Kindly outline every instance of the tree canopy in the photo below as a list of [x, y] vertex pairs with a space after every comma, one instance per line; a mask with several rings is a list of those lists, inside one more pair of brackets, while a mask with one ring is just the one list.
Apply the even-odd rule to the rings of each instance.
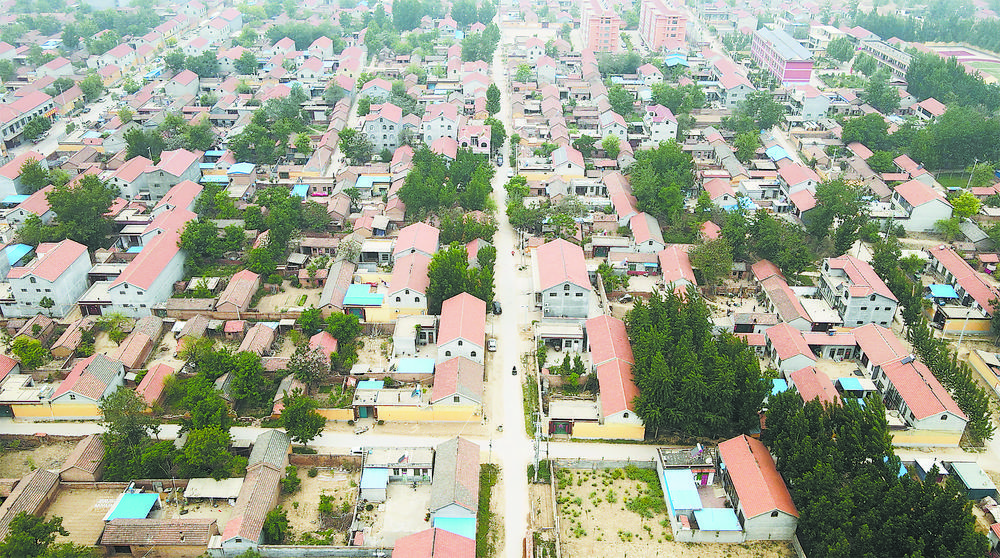
[[750, 432], [759, 426], [758, 410], [771, 385], [762, 376], [756, 354], [742, 341], [729, 334], [714, 336], [709, 319], [709, 311], [703, 299], [692, 290], [683, 296], [669, 290], [663, 298], [655, 292], [648, 302], [638, 301], [625, 319], [635, 358], [632, 373], [640, 393], [633, 403], [644, 423], [658, 435], [662, 432], [675, 432], [693, 436], [719, 437]]
[[441, 305], [443, 301], [461, 293], [466, 292], [489, 303], [493, 298], [493, 285], [496, 250], [493, 246], [485, 246], [478, 251], [479, 268], [470, 267], [465, 246], [457, 243], [438, 251], [433, 257], [428, 267], [429, 284], [427, 290], [428, 314], [440, 314]]
[[83, 176], [75, 185], [66, 184], [56, 186], [45, 195], [55, 215], [58, 229], [62, 236], [85, 245], [92, 251], [105, 246], [112, 229], [113, 221], [106, 214], [119, 193], [117, 187], [103, 181], [95, 175], [88, 174]]
[[684, 193], [692, 188], [694, 181], [694, 164], [691, 155], [683, 151], [675, 141], [662, 142], [656, 149], [638, 151], [635, 155], [636, 162], [628, 169], [628, 178], [638, 203], [638, 209], [649, 213], [662, 221], [676, 219], [683, 210]]

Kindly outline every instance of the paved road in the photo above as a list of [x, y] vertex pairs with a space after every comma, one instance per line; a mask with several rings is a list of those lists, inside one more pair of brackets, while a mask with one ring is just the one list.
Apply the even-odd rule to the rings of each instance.
[[56, 151], [60, 140], [64, 139], [66, 125], [70, 122], [74, 122], [78, 128], [87, 127], [87, 123], [96, 121], [107, 111], [117, 112], [119, 89], [112, 92], [106, 91], [103, 96], [94, 103], [88, 104], [91, 109], [90, 113], [80, 114], [75, 117], [67, 119], [63, 117], [54, 122], [45, 139], [37, 144], [29, 142], [8, 149], [8, 157], [13, 158], [25, 152], [32, 150], [46, 156]]

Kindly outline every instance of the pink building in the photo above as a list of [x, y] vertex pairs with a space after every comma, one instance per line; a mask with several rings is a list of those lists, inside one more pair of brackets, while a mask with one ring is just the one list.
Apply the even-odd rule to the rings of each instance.
[[771, 30], [764, 28], [754, 32], [751, 47], [751, 54], [753, 61], [773, 75], [781, 84], [809, 83], [813, 64], [811, 53], [789, 34], [781, 30]]
[[620, 33], [623, 26], [623, 22], [615, 11], [607, 6], [603, 0], [582, 0], [581, 11], [581, 24], [583, 40], [586, 45], [585, 49], [594, 52], [618, 52], [620, 47]]
[[641, 5], [639, 27], [640, 36], [648, 48], [653, 51], [683, 47], [685, 40], [686, 18], [683, 13], [667, 7], [661, 0], [645, 0]]

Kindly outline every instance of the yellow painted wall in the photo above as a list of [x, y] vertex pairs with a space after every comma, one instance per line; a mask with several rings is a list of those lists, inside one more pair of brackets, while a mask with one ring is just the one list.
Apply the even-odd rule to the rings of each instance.
[[363, 272], [359, 271], [355, 275], [359, 283], [390, 283], [392, 278], [391, 273], [369, 272]]
[[79, 404], [61, 404], [49, 405], [45, 404], [29, 405], [11, 405], [15, 418], [34, 419], [70, 419], [80, 417], [93, 417], [97, 418], [102, 416], [100, 410], [96, 404], [90, 404], [83, 403]]
[[612, 439], [643, 440], [645, 432], [644, 426], [640, 425], [610, 424], [586, 423], [578, 422], [573, 424], [573, 438]]
[[979, 375], [994, 391], [996, 393], [1000, 394], [1000, 380], [974, 350], [969, 355], [968, 362], [971, 366]]
[[325, 417], [329, 421], [346, 421], [354, 419], [354, 413], [353, 409], [324, 409], [322, 408], [317, 410], [319, 414]]
[[[69, 152], [75, 152], [83, 149], [87, 145], [81, 142], [60, 142], [57, 149], [58, 151]], [[94, 148], [99, 152], [103, 152], [103, 145], [94, 145], [90, 147]]]
[[389, 323], [394, 321], [394, 314], [393, 310], [386, 306], [376, 308], [374, 307], [366, 307], [365, 310], [366, 322], [371, 323]]
[[962, 319], [951, 319], [945, 321], [943, 329], [944, 333], [952, 335], [960, 335], [964, 326], [966, 335], [986, 334], [990, 334], [990, 320], [986, 319], [980, 320], [969, 319], [966, 326], [966, 321], [963, 317]]
[[414, 407], [380, 406], [376, 408], [376, 415], [379, 420], [402, 422], [459, 422], [480, 421], [481, 413], [479, 406], [469, 405], [465, 406], [455, 405], [438, 405], [420, 408]]
[[902, 447], [913, 446], [944, 446], [957, 447], [961, 438], [962, 432], [954, 432], [927, 430], [910, 429], [903, 431], [890, 431], [893, 445]]

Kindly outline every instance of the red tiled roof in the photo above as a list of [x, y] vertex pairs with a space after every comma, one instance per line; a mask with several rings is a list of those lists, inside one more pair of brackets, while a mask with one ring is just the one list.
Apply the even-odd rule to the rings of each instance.
[[178, 243], [180, 239], [180, 232], [176, 230], [169, 230], [156, 236], [146, 244], [137, 257], [130, 262], [126, 268], [110, 286], [115, 287], [127, 283], [141, 289], [147, 289], [152, 285], [169, 262], [180, 250]]
[[711, 221], [706, 221], [701, 228], [701, 234], [708, 240], [713, 240], [718, 239], [721, 235], [721, 229], [718, 225]]
[[663, 250], [658, 253], [658, 257], [664, 284], [669, 285], [685, 280], [692, 285], [696, 285], [697, 281], [688, 255], [688, 251], [691, 246], [686, 244], [673, 244], [668, 246]]
[[784, 322], [789, 322], [799, 318], [811, 320], [808, 314], [798, 299], [781, 276], [772, 276], [761, 281], [760, 282], [762, 288], [775, 306], [775, 310]]
[[725, 195], [732, 197], [735, 197], [735, 192], [727, 180], [719, 178], [715, 178], [705, 182], [703, 185], [703, 189], [707, 192], [712, 200], [719, 198]]
[[72, 468], [77, 468], [90, 473], [94, 473], [99, 468], [104, 457], [104, 444], [100, 435], [89, 435], [78, 442], [74, 449], [66, 458], [60, 471], [62, 472]]
[[591, 355], [591, 363], [598, 365], [616, 359], [620, 359], [634, 364], [634, 357], [624, 322], [607, 314], [589, 319], [585, 323], [589, 348]]
[[652, 216], [644, 212], [633, 216], [630, 220], [630, 228], [632, 232], [635, 243], [640, 244], [651, 241], [663, 244], [663, 236], [658, 221]]
[[192, 152], [185, 149], [178, 149], [171, 151], [162, 151], [160, 161], [156, 166], [156, 168], [174, 176], [179, 177], [192, 165], [198, 163], [202, 156], [202, 152]]
[[928, 171], [914, 161], [907, 155], [904, 154], [897, 157], [892, 161], [903, 171], [913, 177], [922, 175], [927, 173]]
[[248, 471], [229, 520], [226, 524], [222, 533], [222, 541], [227, 541], [237, 537], [258, 543], [261, 541], [264, 521], [273, 504], [279, 492], [280, 481], [285, 472], [266, 466], [251, 467]]
[[540, 288], [544, 290], [568, 282], [590, 291], [591, 286], [582, 248], [563, 239], [558, 239], [539, 246], [536, 250]]
[[611, 416], [620, 412], [632, 410], [631, 405], [635, 398], [639, 395], [639, 391], [634, 382], [630, 363], [624, 360], [616, 359], [597, 366], [597, 374], [599, 385], [599, 393], [603, 417]]
[[152, 350], [153, 346], [153, 340], [150, 336], [143, 332], [133, 331], [118, 347], [112, 355], [112, 358], [121, 362], [128, 368], [134, 370], [142, 367]]
[[137, 156], [127, 161], [113, 173], [112, 177], [117, 178], [127, 183], [130, 183], [137, 179], [143, 172], [147, 172], [153, 165], [152, 161], [142, 156]]
[[947, 201], [943, 195], [930, 186], [918, 180], [911, 180], [898, 185], [894, 189], [897, 193], [912, 206], [916, 207], [928, 203], [932, 201], [937, 200], [949, 205]]
[[[849, 255], [844, 255], [836, 258], [830, 258], [826, 261], [831, 269], [840, 269], [844, 271], [853, 287], [861, 288], [856, 292], [862, 296], [866, 296], [875, 293], [895, 301], [898, 301], [891, 291], [868, 263]], [[853, 288], [851, 294], [857, 296]]]
[[46, 469], [36, 469], [20, 480], [0, 507], [0, 540], [5, 539], [9, 533], [9, 525], [12, 519], [19, 513], [23, 512], [33, 515], [41, 513], [43, 506], [47, 504], [47, 496], [55, 489], [59, 481], [58, 475]]
[[0, 354], [0, 382], [4, 379], [19, 365], [19, 361], [4, 354]]
[[406, 250], [414, 249], [429, 255], [433, 255], [438, 250], [439, 231], [437, 228], [422, 222], [417, 222], [400, 230], [394, 248], [394, 256]]
[[908, 351], [890, 329], [870, 323], [853, 329], [856, 342], [861, 350], [875, 366], [880, 366], [886, 363], [900, 358], [906, 355]]
[[388, 291], [390, 295], [408, 289], [421, 294], [426, 294], [429, 283], [428, 268], [431, 258], [421, 253], [413, 253], [398, 257], [395, 261]]
[[114, 361], [102, 355], [98, 354], [78, 361], [69, 374], [60, 384], [51, 397], [54, 399], [70, 391], [96, 401], [100, 398], [108, 387], [114, 380], [113, 373], [121, 366], [120, 362]]
[[174, 374], [174, 369], [167, 364], [161, 363], [150, 368], [136, 389], [136, 393], [143, 397], [147, 404], [151, 406], [158, 401], [162, 395], [165, 380]]
[[392, 554], [394, 558], [473, 558], [475, 554], [475, 540], [437, 528], [432, 528], [397, 539], [394, 545]]
[[779, 169], [779, 175], [788, 185], [793, 186], [811, 180], [817, 182], [820, 180], [817, 174], [809, 168], [802, 165], [794, 164], [790, 164]]
[[745, 517], [749, 519], [776, 510], [782, 511], [796, 517], [800, 516], [789, 492], [775, 466], [773, 459], [767, 449], [760, 441], [744, 435], [720, 443], [718, 447], [719, 455], [737, 493]]
[[311, 350], [319, 349], [325, 357], [329, 358], [330, 355], [337, 352], [338, 342], [331, 334], [325, 331], [322, 331], [310, 337], [309, 346]]
[[983, 308], [989, 313], [993, 314], [994, 308], [990, 301], [998, 297], [997, 289], [986, 283], [974, 269], [951, 248], [943, 245], [928, 249], [929, 253], [942, 264], [955, 278], [955, 282], [960, 286]]
[[178, 518], [158, 519], [146, 518], [142, 519], [116, 518], [105, 524], [99, 544], [105, 546], [134, 546], [141, 547], [186, 546], [207, 547], [212, 535], [219, 533], [216, 520], [209, 518]]
[[430, 402], [434, 403], [455, 395], [461, 395], [472, 400], [481, 402], [483, 397], [483, 365], [466, 358], [459, 356], [445, 361], [435, 366], [432, 391]]
[[17, 179], [21, 173], [21, 168], [28, 159], [32, 159], [36, 161], [44, 161], [46, 157], [35, 151], [28, 151], [16, 157], [7, 163], [0, 167], [0, 175], [12, 180]]
[[968, 419], [947, 391], [924, 364], [915, 360], [905, 364], [901, 360], [890, 362], [882, 365], [882, 369], [885, 374], [917, 420], [923, 419], [945, 411], [949, 411], [964, 420]]
[[8, 274], [8, 279], [20, 278], [32, 275], [54, 283], [78, 258], [87, 253], [87, 247], [69, 239], [65, 239], [57, 243], [41, 243], [36, 250], [37, 258], [25, 266], [12, 268]]
[[839, 401], [839, 396], [834, 385], [827, 375], [819, 372], [813, 366], [809, 366], [791, 373], [789, 377], [805, 403], [818, 398], [822, 404], [837, 404]]
[[29, 213], [39, 216], [43, 215], [50, 210], [51, 207], [47, 198], [47, 194], [53, 190], [54, 186], [50, 184], [32, 194], [24, 201], [19, 204], [17, 208]]
[[249, 305], [259, 285], [259, 275], [248, 270], [243, 270], [233, 275], [225, 290], [220, 295], [216, 306], [217, 308], [224, 304], [232, 304], [241, 311], [245, 310]]
[[185, 180], [173, 186], [156, 205], [155, 208], [167, 206], [185, 210], [193, 207], [193, 203], [198, 197], [204, 188], [201, 185], [189, 180]]
[[765, 330], [765, 336], [771, 341], [771, 345], [775, 350], [779, 359], [783, 361], [798, 355], [805, 355], [815, 362], [815, 357], [803, 337], [801, 332], [795, 329], [786, 323], [781, 323]]
[[756, 280], [760, 282], [772, 276], [777, 276], [784, 280], [784, 276], [778, 267], [767, 259], [762, 259], [751, 265], [751, 270]]
[[438, 339], [438, 346], [460, 338], [466, 341], [471, 342], [481, 347], [485, 347], [486, 302], [468, 293], [461, 293], [444, 301], [442, 305]]
[[812, 209], [817, 206], [817, 201], [814, 195], [808, 189], [804, 189], [790, 195], [789, 198], [795, 206], [801, 213]]

